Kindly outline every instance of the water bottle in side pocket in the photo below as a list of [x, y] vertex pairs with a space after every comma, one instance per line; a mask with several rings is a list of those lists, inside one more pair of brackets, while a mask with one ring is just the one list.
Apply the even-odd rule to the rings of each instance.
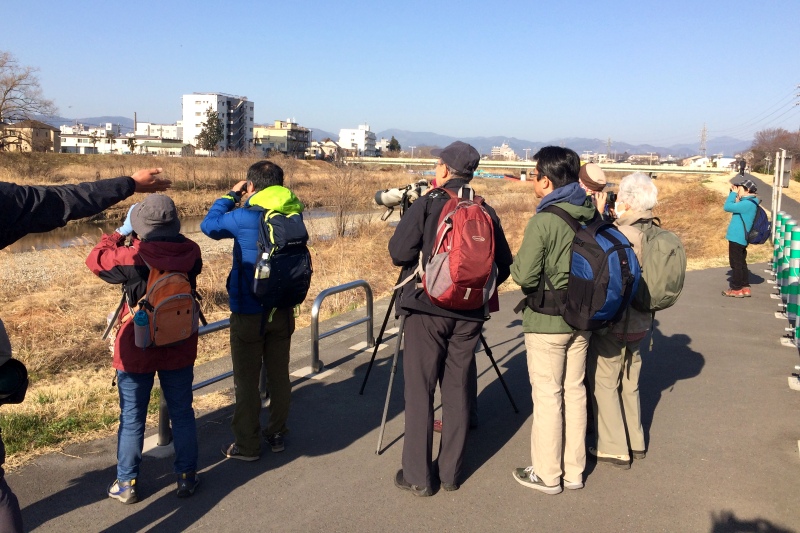
[[133, 318], [134, 328], [134, 335], [135, 345], [140, 348], [147, 348], [150, 344], [150, 327], [147, 313], [142, 308], [135, 313]]

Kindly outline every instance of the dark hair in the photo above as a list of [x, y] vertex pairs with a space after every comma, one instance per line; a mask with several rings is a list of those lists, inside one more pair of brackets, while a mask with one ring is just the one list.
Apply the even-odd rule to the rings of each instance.
[[283, 170], [278, 165], [266, 160], [262, 160], [251, 165], [248, 170], [246, 179], [253, 183], [255, 190], [261, 190], [274, 185], [283, 185], [284, 181], [283, 179], [284, 175]]
[[571, 149], [555, 146], [545, 146], [538, 151], [533, 157], [537, 162], [536, 168], [539, 174], [548, 177], [553, 185], [553, 189], [557, 189], [578, 181], [580, 168], [580, 159], [577, 153]]

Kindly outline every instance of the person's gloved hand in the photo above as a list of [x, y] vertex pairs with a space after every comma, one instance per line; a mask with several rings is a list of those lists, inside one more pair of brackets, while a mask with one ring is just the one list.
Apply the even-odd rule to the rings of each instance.
[[131, 223], [131, 214], [134, 208], [138, 204], [133, 204], [130, 208], [127, 214], [122, 226], [117, 229], [116, 232], [124, 236], [130, 235], [133, 231]]

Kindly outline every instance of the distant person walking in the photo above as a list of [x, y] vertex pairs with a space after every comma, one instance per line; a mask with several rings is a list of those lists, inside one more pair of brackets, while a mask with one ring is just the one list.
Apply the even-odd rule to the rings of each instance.
[[744, 176], [747, 164], [745, 159], [741, 159], [739, 162], [739, 175]]
[[751, 293], [749, 281], [749, 272], [746, 260], [747, 256], [747, 235], [754, 223], [760, 199], [756, 197], [757, 187], [753, 180], [745, 179], [733, 184], [723, 207], [726, 212], [732, 213], [725, 239], [729, 240], [729, 261], [732, 272], [730, 280], [730, 288], [722, 292], [723, 296], [739, 298], [750, 297]]

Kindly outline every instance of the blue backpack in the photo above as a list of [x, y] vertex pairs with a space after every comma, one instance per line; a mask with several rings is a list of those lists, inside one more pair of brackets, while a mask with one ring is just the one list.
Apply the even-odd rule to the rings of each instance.
[[562, 316], [567, 324], [578, 330], [595, 330], [608, 327], [619, 320], [636, 293], [641, 275], [640, 266], [628, 239], [611, 223], [606, 221], [598, 214], [585, 227], [562, 209], [552, 204], [541, 211], [557, 215], [576, 232], [572, 245], [567, 289], [556, 290], [551, 281], [544, 273], [536, 291], [525, 298], [515, 310], [521, 309], [526, 305], [533, 310], [544, 314]]
[[762, 244], [769, 240], [771, 233], [771, 222], [765, 211], [758, 202], [752, 199], [752, 197], [744, 197], [756, 204], [756, 214], [750, 231], [748, 232], [741, 213], [739, 215], [742, 222], [746, 238], [747, 244]]

